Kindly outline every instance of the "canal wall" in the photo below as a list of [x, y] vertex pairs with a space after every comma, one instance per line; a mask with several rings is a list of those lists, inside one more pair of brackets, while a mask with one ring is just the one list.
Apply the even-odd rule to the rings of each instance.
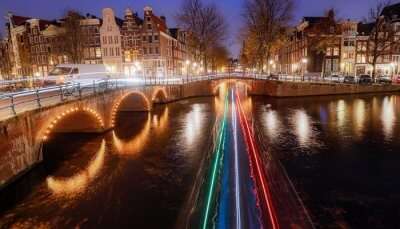
[[293, 82], [273, 81], [253, 80], [252, 84], [252, 88], [250, 93], [254, 95], [263, 95], [275, 97], [288, 97], [311, 96], [338, 95], [352, 94], [373, 93], [396, 92], [400, 91], [400, 85], [370, 85], [348, 84], [324, 83]]
[[279, 97], [315, 96], [344, 94], [394, 92], [400, 90], [398, 85], [352, 85], [271, 81], [247, 79], [220, 79], [216, 80], [201, 81], [183, 85], [153, 86], [125, 88], [93, 95], [55, 105], [47, 106], [21, 113], [14, 117], [4, 120], [0, 120], [0, 189], [24, 172], [43, 160], [42, 151], [42, 144], [50, 140], [53, 133], [64, 132], [93, 132], [97, 133], [104, 132], [114, 127], [118, 111], [151, 111], [155, 104], [171, 102], [192, 97], [211, 96], [218, 93], [221, 85], [226, 85], [236, 83], [241, 83], [246, 86], [249, 94]]

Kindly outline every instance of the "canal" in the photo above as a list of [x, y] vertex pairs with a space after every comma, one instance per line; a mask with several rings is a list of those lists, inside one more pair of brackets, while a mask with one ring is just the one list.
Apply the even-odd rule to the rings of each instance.
[[[188, 206], [201, 171], [213, 151], [217, 131], [216, 124], [225, 111], [222, 95], [214, 98], [196, 98], [158, 106], [150, 113], [119, 113], [115, 130], [100, 135], [88, 134], [60, 134], [53, 136], [43, 149], [44, 162], [5, 189], [0, 192], [0, 228], [30, 228], [34, 227], [53, 228], [69, 228], [73, 227], [92, 228], [174, 228], [186, 221]], [[243, 99], [243, 106], [246, 110], [260, 148], [272, 155], [283, 167], [317, 228], [399, 228], [397, 220], [400, 215], [400, 180], [397, 176], [400, 160], [400, 95], [378, 95], [336, 96], [278, 99], [263, 97], [248, 97]]]

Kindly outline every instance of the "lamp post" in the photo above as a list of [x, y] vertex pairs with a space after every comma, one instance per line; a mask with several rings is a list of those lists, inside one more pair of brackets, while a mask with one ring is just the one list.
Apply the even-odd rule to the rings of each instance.
[[396, 63], [392, 62], [391, 64], [390, 62], [391, 70], [391, 79], [393, 82], [394, 73], [396, 65]]
[[187, 59], [185, 63], [186, 65], [186, 83], [188, 83], [189, 74], [189, 70], [190, 64], [191, 62], [188, 60]]
[[270, 60], [269, 63], [269, 75], [273, 74], [272, 73], [271, 68], [272, 68], [274, 64], [274, 60]]
[[302, 81], [304, 81], [304, 77], [308, 61], [308, 59], [306, 58], [302, 58], [301, 63], [302, 61]]

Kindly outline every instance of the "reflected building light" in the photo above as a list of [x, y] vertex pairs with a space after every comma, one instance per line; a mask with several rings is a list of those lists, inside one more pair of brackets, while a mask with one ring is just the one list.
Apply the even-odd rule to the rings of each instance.
[[297, 110], [294, 115], [294, 120], [293, 120], [295, 124], [297, 137], [300, 144], [301, 145], [306, 145], [309, 141], [311, 129], [310, 125], [310, 121], [309, 118], [304, 110]]
[[[167, 128], [169, 119], [169, 111], [168, 106], [165, 106], [163, 113], [162, 112], [161, 116], [156, 115], [154, 116], [153, 117], [153, 126], [155, 130], [156, 134], [160, 134], [164, 132]], [[154, 118], [156, 117], [156, 121], [154, 121], [155, 120]]]
[[383, 131], [386, 139], [390, 139], [392, 136], [394, 125], [396, 119], [394, 109], [394, 105], [392, 97], [390, 97], [386, 96], [384, 99], [382, 109], [382, 113], [381, 118], [383, 126]]
[[267, 131], [267, 134], [271, 140], [274, 140], [279, 134], [279, 123], [276, 111], [267, 111], [265, 116], [264, 123], [265, 126]]
[[151, 116], [152, 115], [148, 114], [147, 119], [144, 126], [140, 132], [131, 139], [126, 141], [119, 139], [114, 130], [112, 134], [113, 136], [113, 142], [116, 149], [118, 153], [119, 154], [123, 155], [136, 156], [141, 152], [146, 145], [149, 139], [151, 128]]
[[185, 143], [187, 147], [193, 147], [194, 145], [195, 139], [198, 138], [198, 135], [201, 130], [202, 126], [203, 128], [204, 118], [202, 113], [202, 109], [200, 104], [194, 104], [191, 111], [186, 115], [184, 127], [184, 131], [183, 136], [184, 134]]
[[340, 127], [343, 127], [345, 123], [346, 107], [345, 101], [343, 100], [339, 100], [337, 104], [337, 124], [339, 129], [343, 129]]
[[95, 157], [89, 164], [87, 168], [75, 175], [71, 177], [67, 178], [56, 178], [51, 176], [47, 177], [46, 182], [47, 182], [47, 186], [53, 193], [57, 195], [74, 196], [86, 190], [90, 182], [98, 175], [102, 168], [104, 163], [106, 142], [103, 140], [99, 149]]
[[355, 101], [355, 110], [353, 114], [353, 118], [355, 126], [354, 131], [355, 129], [355, 135], [361, 138], [364, 130], [365, 120], [365, 114], [366, 110], [365, 105], [365, 101], [363, 100], [359, 99]]

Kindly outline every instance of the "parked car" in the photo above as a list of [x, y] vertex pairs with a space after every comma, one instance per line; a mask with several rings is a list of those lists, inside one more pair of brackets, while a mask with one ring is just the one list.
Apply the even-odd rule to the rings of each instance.
[[48, 77], [45, 79], [50, 82], [55, 82], [56, 84], [60, 84], [75, 80], [92, 80], [107, 79], [111, 73], [111, 72], [107, 70], [106, 66], [102, 64], [59, 64], [50, 71]]
[[372, 79], [371, 76], [367, 75], [360, 75], [359, 78], [358, 83], [361, 84], [370, 84], [372, 83]]
[[400, 75], [395, 77], [393, 82], [399, 84], [400, 84]]
[[267, 78], [269, 80], [279, 80], [279, 75], [274, 74], [270, 74]]
[[377, 83], [386, 84], [390, 84], [392, 83], [392, 79], [391, 76], [385, 75], [381, 76], [379, 76], [377, 80]]
[[344, 83], [348, 83], [351, 84], [356, 83], [356, 79], [355, 76], [353, 76], [347, 75], [349, 76], [345, 76], [344, 79]]
[[339, 83], [342, 82], [341, 79], [342, 78], [338, 75], [331, 75], [329, 78], [331, 82]]

